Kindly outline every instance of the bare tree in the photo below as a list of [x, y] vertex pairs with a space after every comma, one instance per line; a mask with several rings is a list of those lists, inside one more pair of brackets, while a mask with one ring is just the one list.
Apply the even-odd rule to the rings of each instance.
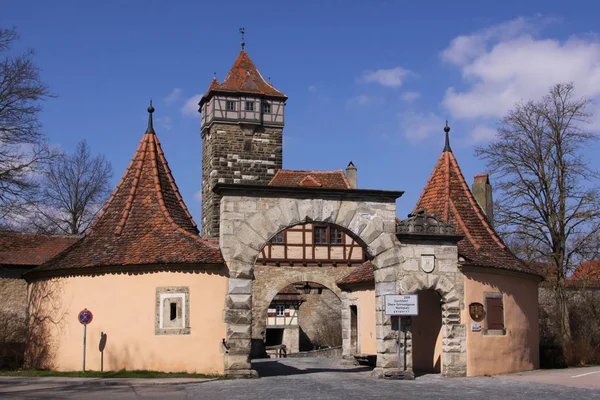
[[36, 187], [35, 174], [42, 163], [49, 160], [53, 155], [44, 141], [39, 116], [42, 101], [52, 96], [47, 87], [40, 79], [39, 72], [33, 61], [33, 49], [16, 55], [11, 52], [11, 46], [18, 37], [15, 29], [0, 29], [0, 221], [8, 215], [18, 213]]
[[110, 194], [110, 179], [112, 175], [112, 167], [109, 161], [102, 155], [92, 156], [85, 140], [78, 143], [76, 151], [73, 155], [63, 155], [45, 169], [42, 182], [43, 187], [40, 198], [34, 205], [37, 211], [37, 216], [33, 221], [38, 231], [59, 232], [71, 234], [80, 234], [85, 232], [92, 224]]
[[522, 242], [521, 248], [515, 248], [519, 253], [525, 249], [530, 258], [550, 266], [548, 277], [555, 292], [560, 327], [559, 340], [563, 351], [570, 338], [570, 330], [565, 280], [569, 271], [586, 260], [596, 256], [594, 247], [600, 228], [600, 205], [598, 188], [594, 185], [597, 174], [583, 158], [583, 149], [591, 145], [598, 138], [582, 128], [592, 117], [586, 110], [590, 100], [575, 98], [574, 86], [570, 83], [560, 83], [551, 87], [548, 94], [540, 100], [518, 103], [502, 120], [496, 139], [486, 146], [477, 148], [475, 153], [487, 163], [487, 167], [497, 177], [495, 185], [499, 192], [495, 206], [495, 215], [498, 227], [509, 243]]

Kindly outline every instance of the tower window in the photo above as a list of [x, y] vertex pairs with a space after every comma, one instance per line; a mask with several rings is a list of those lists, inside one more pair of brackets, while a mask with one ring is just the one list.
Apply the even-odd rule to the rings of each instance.
[[244, 151], [247, 152], [251, 152], [252, 150], [252, 141], [250, 140], [245, 140], [244, 143]]
[[245, 105], [246, 107], [246, 111], [254, 111], [254, 102], [252, 101], [246, 101]]
[[230, 100], [226, 101], [226, 110], [229, 111], [235, 111], [235, 102], [233, 101], [228, 101]]
[[263, 103], [263, 113], [266, 114], [270, 114], [271, 112], [271, 105], [268, 103]]

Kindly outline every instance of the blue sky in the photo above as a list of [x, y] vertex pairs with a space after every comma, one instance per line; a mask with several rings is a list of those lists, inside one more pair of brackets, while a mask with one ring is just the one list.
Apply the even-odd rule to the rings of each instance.
[[[3, 0], [0, 21], [2, 27], [16, 26], [21, 36], [16, 49], [33, 48], [45, 82], [57, 96], [45, 103], [42, 119], [49, 142], [71, 152], [78, 141], [86, 138], [93, 152], [105, 154], [113, 164], [116, 186], [145, 130], [149, 98], [155, 100], [155, 128], [183, 196], [196, 222], [200, 222], [201, 155], [200, 122], [193, 98], [206, 90], [214, 73], [222, 81], [240, 51], [238, 27], [246, 27], [246, 49], [264, 77], [270, 77], [274, 86], [288, 95], [284, 136], [284, 169], [343, 169], [351, 159], [357, 165], [359, 188], [403, 190], [407, 193], [398, 201], [398, 214], [402, 219], [413, 208], [444, 145], [443, 121], [449, 119], [452, 148], [469, 184], [477, 173], [485, 172], [485, 165], [473, 156], [474, 146], [485, 144], [493, 137], [499, 119], [519, 99], [540, 98], [551, 84], [573, 80], [580, 95], [594, 99], [592, 109], [600, 109], [600, 38], [597, 25], [600, 6], [590, 1], [519, 1], [307, 1], [296, 2], [250, 1], [206, 2], [110, 1], [96, 2], [66, 1], [52, 2]], [[600, 129], [600, 110], [589, 129]], [[598, 149], [588, 149], [589, 156]]]

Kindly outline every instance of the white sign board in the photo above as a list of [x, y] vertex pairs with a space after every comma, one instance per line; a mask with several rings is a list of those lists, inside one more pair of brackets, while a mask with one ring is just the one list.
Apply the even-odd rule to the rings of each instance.
[[414, 295], [385, 295], [385, 314], [388, 315], [417, 316], [418, 316], [418, 296], [413, 294]]

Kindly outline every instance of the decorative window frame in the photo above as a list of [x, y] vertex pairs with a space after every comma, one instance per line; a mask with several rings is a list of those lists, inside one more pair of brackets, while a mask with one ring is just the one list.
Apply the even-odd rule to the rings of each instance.
[[[482, 335], [493, 336], [506, 336], [505, 311], [505, 306], [504, 302], [503, 293], [495, 292], [484, 292], [484, 300], [485, 298], [484, 304], [485, 326], [482, 330]], [[498, 299], [502, 299], [502, 310], [503, 314], [502, 319], [504, 328], [500, 329], [487, 329], [487, 312], [488, 308], [487, 299], [491, 298]]]
[[226, 100], [225, 107], [225, 111], [230, 112], [235, 112], [236, 110], [236, 105], [234, 100]]
[[[191, 331], [190, 327], [189, 300], [189, 287], [156, 287], [155, 308], [155, 335], [189, 335]], [[179, 328], [164, 328], [163, 322], [165, 318], [169, 317], [163, 314], [164, 309], [163, 304], [164, 300], [170, 298], [178, 298], [182, 299], [182, 312], [183, 326]]]
[[253, 101], [246, 100], [245, 103], [245, 111], [255, 111], [255, 102]]

